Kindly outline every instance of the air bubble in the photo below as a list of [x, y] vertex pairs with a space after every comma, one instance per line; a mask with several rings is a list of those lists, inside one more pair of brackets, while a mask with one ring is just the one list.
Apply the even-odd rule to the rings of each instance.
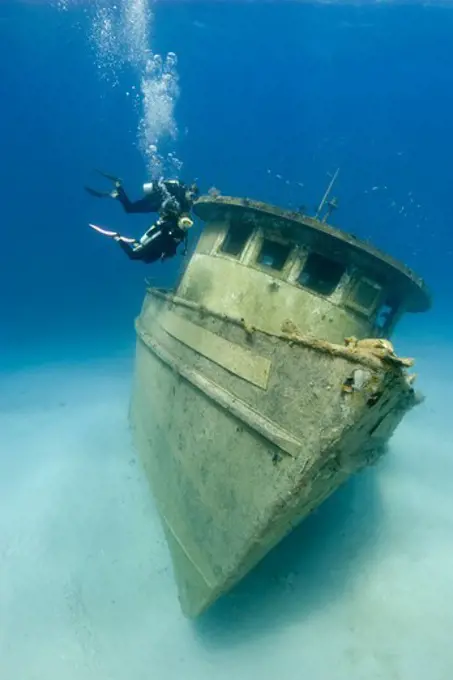
[[[124, 80], [124, 76], [132, 66], [139, 85], [130, 84], [125, 93], [128, 98], [135, 89], [138, 93], [132, 99], [134, 108], [139, 107], [138, 145], [145, 159], [150, 175], [155, 178], [169, 171], [174, 172], [177, 165], [181, 169], [182, 163], [174, 156], [165, 155], [159, 150], [176, 140], [178, 130], [174, 115], [175, 104], [179, 96], [179, 77], [176, 69], [177, 57], [176, 52], [169, 52], [164, 59], [161, 54], [154, 54], [149, 44], [149, 38], [153, 17], [148, 0], [125, 0], [119, 5], [110, 5], [108, 0], [95, 0], [91, 34], [91, 41], [95, 50], [102, 79], [110, 83], [112, 87], [117, 87]], [[58, 0], [64, 3], [68, 0]]]

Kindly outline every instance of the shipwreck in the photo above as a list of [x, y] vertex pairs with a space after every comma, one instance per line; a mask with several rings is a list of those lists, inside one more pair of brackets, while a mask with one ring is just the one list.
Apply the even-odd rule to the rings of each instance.
[[129, 417], [135, 445], [147, 473], [168, 542], [182, 610], [188, 617], [196, 617], [245, 576], [276, 544], [350, 476], [376, 461], [386, 450], [388, 441], [405, 414], [420, 401], [410, 369], [414, 360], [397, 357], [389, 339], [403, 313], [427, 312], [432, 301], [423, 280], [407, 267], [367, 243], [327, 223], [337, 201], [329, 199], [332, 181], [314, 217], [288, 211], [253, 200], [216, 195], [200, 197], [194, 211], [205, 224], [195, 249], [174, 291], [149, 288], [136, 324], [137, 339], [135, 372]]

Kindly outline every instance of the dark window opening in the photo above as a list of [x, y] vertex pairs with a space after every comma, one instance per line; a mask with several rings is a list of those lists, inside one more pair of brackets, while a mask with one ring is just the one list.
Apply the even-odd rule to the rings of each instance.
[[355, 305], [367, 310], [371, 310], [376, 305], [381, 292], [381, 289], [379, 285], [362, 279], [358, 281], [354, 288], [351, 300]]
[[397, 309], [397, 304], [393, 301], [387, 301], [381, 305], [377, 311], [375, 322], [375, 328], [378, 332], [379, 335], [386, 335], [390, 328], [393, 322]]
[[272, 240], [264, 239], [257, 260], [259, 264], [281, 271], [285, 264], [291, 251], [292, 246], [280, 243]]
[[298, 280], [300, 284], [312, 290], [317, 293], [327, 296], [333, 293], [346, 269], [344, 265], [325, 257], [315, 253], [310, 253], [308, 256]]
[[220, 248], [220, 251], [229, 255], [236, 257], [240, 256], [247, 242], [253, 231], [253, 225], [238, 221], [232, 221], [229, 227], [225, 238]]

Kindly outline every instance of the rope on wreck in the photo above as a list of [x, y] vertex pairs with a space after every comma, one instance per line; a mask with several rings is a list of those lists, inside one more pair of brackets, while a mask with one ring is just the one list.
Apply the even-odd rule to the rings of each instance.
[[254, 332], [277, 338], [291, 344], [303, 346], [318, 352], [345, 359], [362, 365], [373, 370], [382, 370], [382, 368], [393, 369], [399, 371], [403, 368], [412, 367], [415, 361], [411, 358], [401, 358], [396, 355], [390, 340], [378, 338], [369, 338], [358, 340], [354, 337], [345, 338], [345, 346], [334, 344], [327, 341], [303, 335], [294, 323], [288, 319], [282, 325], [280, 334], [249, 325], [244, 318], [236, 318], [227, 314], [208, 309], [203, 305], [155, 288], [147, 288], [148, 294], [164, 300], [172, 305], [185, 307], [198, 312], [201, 316], [210, 316], [230, 323], [243, 329], [250, 338]]

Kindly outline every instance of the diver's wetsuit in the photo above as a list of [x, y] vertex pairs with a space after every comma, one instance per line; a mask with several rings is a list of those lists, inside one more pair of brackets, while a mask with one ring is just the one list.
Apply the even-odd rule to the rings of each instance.
[[142, 198], [132, 202], [127, 195], [122, 185], [117, 185], [115, 198], [119, 201], [127, 213], [140, 213], [159, 212], [159, 220], [145, 233], [149, 240], [132, 244], [119, 240], [120, 246], [130, 259], [143, 261], [148, 264], [161, 259], [166, 259], [175, 255], [179, 244], [183, 241], [186, 248], [187, 242], [187, 233], [178, 227], [178, 220], [182, 215], [190, 212], [193, 203], [187, 198], [187, 186], [176, 179], [152, 183], [150, 189]]
[[180, 243], [184, 243], [185, 249], [187, 244], [187, 233], [175, 224], [172, 225], [168, 223], [159, 222], [146, 232], [150, 239], [142, 244], [139, 240], [132, 244], [118, 239], [119, 245], [131, 260], [140, 260], [147, 264], [152, 263], [158, 260], [163, 260], [174, 256]]
[[199, 191], [195, 185], [189, 187], [179, 180], [161, 180], [152, 182], [144, 186], [144, 196], [136, 201], [130, 200], [121, 184], [120, 180], [110, 175], [100, 173], [115, 183], [115, 190], [108, 192], [101, 192], [89, 187], [85, 187], [90, 194], [100, 198], [109, 197], [119, 201], [127, 213], [148, 213], [155, 212], [159, 214], [159, 219], [145, 234], [139, 241], [129, 242], [120, 238], [116, 239], [125, 253], [133, 260], [141, 260], [147, 264], [174, 256], [180, 243], [184, 242], [184, 249], [187, 249], [187, 232], [179, 226], [180, 219], [189, 215], [193, 205], [195, 195], [194, 190]]
[[158, 212], [164, 217], [169, 214], [180, 214], [189, 213], [192, 207], [192, 202], [188, 200], [186, 195], [187, 189], [185, 184], [177, 180], [168, 180], [160, 182], [153, 182], [150, 190], [141, 198], [136, 201], [131, 201], [128, 197], [122, 185], [117, 186], [115, 199], [120, 202], [127, 213], [141, 213]]

